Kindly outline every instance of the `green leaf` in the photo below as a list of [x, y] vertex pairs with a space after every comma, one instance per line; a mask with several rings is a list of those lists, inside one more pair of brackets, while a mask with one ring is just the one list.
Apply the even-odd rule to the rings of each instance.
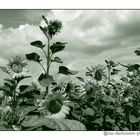
[[8, 73], [8, 69], [6, 67], [0, 66], [0, 68], [3, 72]]
[[126, 127], [122, 129], [124, 130], [122, 131], [128, 131], [130, 130]]
[[47, 25], [48, 23], [48, 21], [44, 15], [42, 15], [42, 19], [44, 20]]
[[29, 78], [31, 78], [31, 76], [17, 76], [19, 77], [15, 77], [15, 81], [16, 79], [18, 83], [23, 80]]
[[74, 75], [78, 73], [79, 72], [71, 70], [64, 66], [60, 66], [59, 68], [59, 72], [57, 72], [62, 74], [69, 75]]
[[38, 41], [31, 42], [31, 45], [42, 49], [46, 46], [45, 45], [44, 46], [42, 42], [38, 40]]
[[75, 77], [82, 82], [85, 82], [85, 80], [81, 77]]
[[93, 116], [94, 114], [94, 110], [92, 108], [88, 108], [84, 110], [83, 113], [85, 115]]
[[117, 73], [121, 71], [117, 69], [112, 69], [111, 75], [119, 74]]
[[129, 65], [127, 66], [128, 70], [128, 71], [132, 71], [137, 70], [137, 72], [140, 67], [140, 65], [138, 64], [132, 64], [134, 65]]
[[39, 64], [40, 62], [41, 61], [42, 61], [40, 58], [39, 54], [35, 53], [28, 53], [30, 54], [26, 54], [26, 58], [29, 60], [38, 62]]
[[24, 106], [20, 107], [17, 109], [16, 110], [20, 117], [22, 117], [28, 115], [28, 113], [29, 113], [37, 109], [37, 107], [33, 106]]
[[122, 107], [118, 107], [116, 110], [116, 112], [120, 115], [124, 117], [125, 116], [124, 109]]
[[63, 63], [63, 62], [59, 57], [55, 57], [53, 61], [52, 59], [52, 62]]
[[93, 76], [91, 72], [86, 72], [86, 74], [84, 75], [89, 76]]
[[113, 131], [119, 131], [121, 129], [117, 126], [116, 125], [113, 129], [115, 130]]
[[70, 120], [66, 119], [61, 121], [62, 122], [64, 122], [69, 129], [69, 130], [74, 131], [86, 130], [86, 128], [81, 122], [74, 120]]
[[39, 26], [41, 31], [47, 36], [48, 36], [48, 28], [47, 27], [43, 27]]
[[47, 118], [43, 118], [36, 116], [30, 116], [26, 117], [22, 124], [22, 126], [27, 127], [34, 127], [39, 126], [37, 127], [44, 125], [51, 129], [58, 130], [86, 130], [85, 126], [80, 122], [74, 120], [62, 119], [55, 119]]
[[135, 123], [139, 121], [139, 119], [138, 119], [133, 115], [130, 114], [129, 117], [129, 119], [131, 123]]
[[[19, 93], [21, 94], [25, 94], [31, 92], [35, 91], [34, 90], [34, 87], [29, 86], [21, 92]], [[21, 85], [20, 90], [22, 87]], [[24, 86], [24, 85], [23, 84], [23, 86]]]
[[102, 116], [101, 118], [99, 118], [93, 121], [95, 123], [100, 125], [101, 126], [102, 126], [103, 120]]
[[65, 45], [66, 43], [57, 42], [55, 43], [51, 46], [50, 47], [51, 52], [52, 50], [52, 54], [56, 53], [57, 52], [62, 51], [65, 47]]
[[140, 54], [140, 50], [136, 50], [133, 52], [135, 52], [138, 57]]
[[108, 114], [105, 119], [107, 123], [108, 122], [111, 123], [115, 123], [115, 120], [110, 118], [110, 116]]
[[48, 87], [54, 80], [53, 81], [53, 76], [44, 74], [43, 73], [39, 76], [38, 81], [40, 84], [41, 85], [44, 87]]

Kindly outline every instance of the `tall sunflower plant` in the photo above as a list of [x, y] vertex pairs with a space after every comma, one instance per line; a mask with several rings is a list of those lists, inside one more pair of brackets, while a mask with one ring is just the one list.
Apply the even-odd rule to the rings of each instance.
[[[70, 102], [68, 98], [65, 93], [65, 86], [63, 85], [60, 86], [60, 83], [57, 83], [54, 78], [51, 74], [50, 69], [52, 63], [57, 63], [61, 64], [63, 63], [62, 59], [55, 55], [57, 53], [63, 50], [67, 43], [63, 43], [58, 41], [53, 43], [52, 41], [53, 37], [61, 31], [62, 27], [62, 22], [56, 20], [52, 20], [48, 21], [46, 17], [42, 15], [42, 18], [47, 26], [43, 26], [45, 27], [39, 26], [41, 31], [45, 36], [48, 44], [44, 44], [42, 41], [38, 40], [31, 42], [31, 46], [41, 49], [43, 54], [44, 54], [45, 58], [43, 58], [36, 52], [29, 53], [25, 55], [26, 59], [25, 60], [18, 56], [11, 58], [9, 62], [6, 67], [2, 66], [0, 68], [1, 70], [9, 75], [9, 78], [4, 79], [4, 85], [0, 87], [0, 89], [3, 93], [1, 99], [2, 99], [0, 111], [1, 116], [0, 119], [0, 129], [3, 130], [86, 130], [86, 127], [80, 122], [76, 120], [72, 120], [67, 117], [70, 112], [70, 105], [69, 107]], [[21, 82], [23, 80], [32, 77], [27, 74], [29, 70], [27, 69], [28, 61], [33, 61], [39, 64], [43, 71], [38, 77], [38, 82], [27, 85], [22, 85]], [[78, 73], [78, 72], [70, 69], [63, 65], [59, 66], [58, 74], [70, 75], [74, 75]], [[38, 83], [43, 87], [40, 90], [38, 87]], [[46, 63], [43, 65], [43, 59]]]

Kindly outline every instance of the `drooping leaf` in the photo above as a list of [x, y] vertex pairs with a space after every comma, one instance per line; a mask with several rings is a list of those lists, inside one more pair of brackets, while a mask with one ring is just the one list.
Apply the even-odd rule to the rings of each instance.
[[36, 53], [33, 52], [33, 53], [26, 54], [26, 58], [29, 60], [35, 61], [39, 63], [41, 63], [39, 62], [43, 60], [40, 59], [40, 55]]
[[59, 68], [59, 72], [57, 72], [62, 74], [69, 75], [74, 75], [78, 73], [79, 72], [71, 70], [64, 66], [60, 66]]
[[50, 47], [51, 52], [52, 50], [52, 54], [56, 53], [57, 52], [62, 51], [65, 47], [65, 45], [66, 43], [57, 42], [55, 43], [51, 46]]
[[138, 57], [140, 54], [140, 50], [136, 50], [133, 52], [135, 52]]
[[34, 127], [38, 126], [38, 127], [43, 125], [46, 126], [51, 129], [56, 130], [86, 130], [85, 126], [81, 123], [77, 121], [73, 120], [63, 119], [55, 119], [47, 118], [43, 118], [36, 116], [30, 116], [26, 117], [22, 124], [22, 126], [27, 127]]
[[81, 77], [75, 77], [82, 82], [85, 82], [85, 80]]
[[52, 61], [52, 62], [63, 63], [63, 62], [59, 57], [55, 57]]
[[84, 110], [83, 109], [83, 114], [86, 115], [93, 116], [94, 114], [94, 110], [92, 108], [88, 108]]
[[41, 41], [38, 40], [30, 43], [32, 44], [31, 45], [42, 49], [46, 46], [44, 45], [43, 44]]
[[110, 118], [110, 116], [108, 114], [105, 119], [107, 123], [108, 122], [111, 123], [115, 123], [115, 120]]
[[38, 81], [40, 84], [41, 85], [44, 87], [48, 87], [54, 80], [53, 81], [53, 76], [44, 74], [43, 73], [39, 76]]

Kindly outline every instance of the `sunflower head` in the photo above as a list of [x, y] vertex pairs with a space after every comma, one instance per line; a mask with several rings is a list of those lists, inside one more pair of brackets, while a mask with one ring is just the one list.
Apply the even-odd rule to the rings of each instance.
[[63, 99], [61, 95], [59, 94], [50, 94], [52, 95], [48, 95], [46, 103], [46, 107], [48, 111], [52, 114], [58, 113], [61, 109], [63, 105]]
[[28, 65], [26, 61], [27, 60], [25, 60], [18, 56], [16, 56], [14, 57], [10, 59], [9, 58], [9, 63], [7, 64], [8, 66], [9, 72], [13, 77], [20, 76], [21, 76], [25, 69], [23, 68], [26, 67]]
[[106, 78], [105, 69], [106, 68], [102, 65], [98, 65], [94, 67], [92, 65], [91, 68], [87, 68], [88, 72], [86, 72], [87, 76], [91, 76], [92, 77], [96, 80], [99, 81], [103, 80], [103, 78]]
[[55, 35], [59, 32], [60, 32], [60, 31], [62, 27], [62, 22], [61, 22], [57, 20], [51, 20], [48, 25], [48, 32], [50, 36], [51, 37]]

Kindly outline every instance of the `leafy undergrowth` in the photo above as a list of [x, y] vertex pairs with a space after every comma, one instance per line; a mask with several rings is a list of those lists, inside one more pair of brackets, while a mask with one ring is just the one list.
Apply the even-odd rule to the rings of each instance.
[[[62, 27], [62, 22], [55, 20], [48, 21], [43, 15], [42, 18], [47, 25], [39, 28], [46, 37], [47, 41], [47, 45], [39, 40], [31, 42], [31, 46], [41, 49], [45, 57], [46, 65], [42, 63], [43, 58], [41, 58], [39, 54], [35, 52], [29, 53], [25, 55], [26, 59], [16, 56], [10, 59], [8, 64], [5, 66], [0, 66], [0, 69], [8, 75], [3, 80], [3, 84], [0, 88], [0, 130], [18, 130], [31, 131], [36, 130], [40, 131], [61, 130], [96, 130], [100, 131], [105, 130], [119, 130], [123, 131], [128, 130], [133, 130], [137, 131], [140, 130], [140, 64], [129, 64], [125, 65], [121, 63], [117, 63], [111, 60], [105, 60], [105, 65], [100, 65], [88, 67], [85, 73], [87, 78], [78, 77], [78, 72], [70, 69], [63, 65], [60, 65], [63, 63], [62, 59], [55, 55], [60, 51], [65, 50], [66, 43], [58, 42], [52, 43], [52, 38], [59, 33]], [[42, 67], [43, 72], [37, 77], [37, 82], [28, 83], [24, 85], [20, 83], [28, 78], [29, 80], [31, 77], [28, 73], [28, 61], [33, 61]], [[68, 82], [57, 82], [54, 77], [50, 73], [50, 68], [52, 63], [60, 63], [58, 74], [69, 75], [73, 75], [73, 78], [77, 78], [77, 82], [70, 81]], [[136, 55], [140, 56], [140, 50], [135, 50]], [[124, 77], [119, 75], [123, 67]], [[114, 76], [120, 79], [115, 81]], [[38, 84], [43, 87], [40, 89]], [[47, 47], [47, 51], [43, 48]]]

